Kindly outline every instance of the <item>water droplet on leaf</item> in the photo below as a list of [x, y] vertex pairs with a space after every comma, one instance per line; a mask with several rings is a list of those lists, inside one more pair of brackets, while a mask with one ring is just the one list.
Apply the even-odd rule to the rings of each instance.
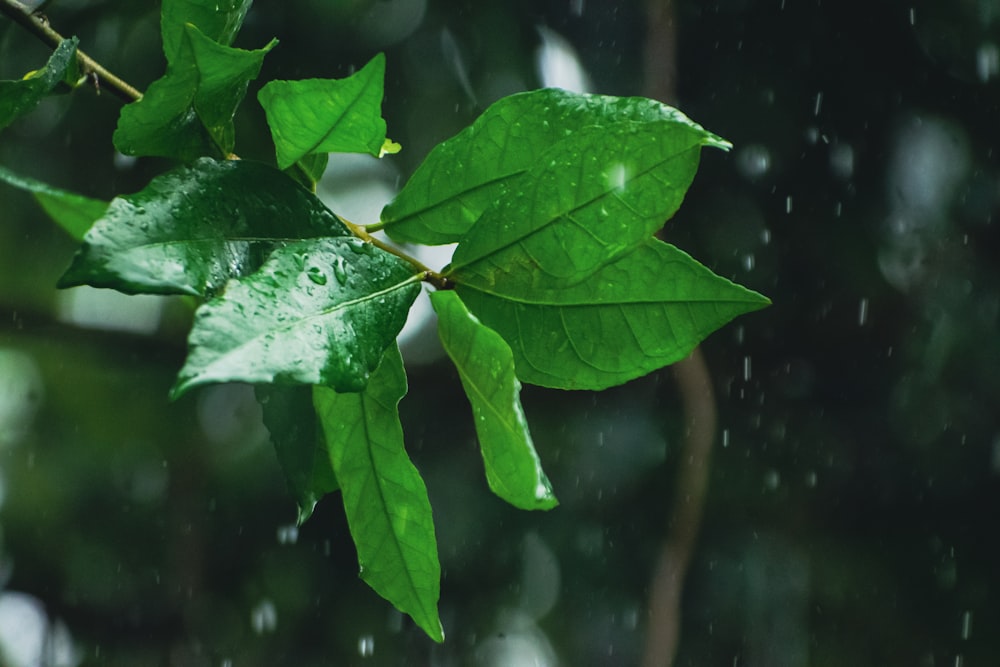
[[319, 267], [312, 266], [308, 269], [307, 274], [308, 278], [314, 283], [318, 285], [325, 285], [327, 282], [327, 277]]

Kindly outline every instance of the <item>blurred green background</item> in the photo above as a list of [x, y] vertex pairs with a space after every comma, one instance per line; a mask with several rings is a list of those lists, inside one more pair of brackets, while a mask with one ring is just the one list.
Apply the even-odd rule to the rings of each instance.
[[[698, 178], [665, 237], [719, 272], [770, 296], [774, 306], [731, 323], [702, 346], [715, 382], [720, 422], [699, 548], [686, 587], [678, 666], [992, 665], [1000, 663], [1000, 549], [994, 512], [1000, 502], [1000, 234], [994, 219], [1000, 211], [1000, 1], [675, 0], [678, 105], [692, 118], [736, 144], [732, 153], [706, 152]], [[187, 309], [169, 300], [126, 298], [91, 289], [54, 290], [75, 246], [23, 193], [0, 184], [0, 665], [147, 665], [239, 667], [290, 665], [629, 665], [639, 661], [648, 584], [668, 513], [683, 417], [677, 389], [666, 371], [601, 394], [526, 389], [524, 401], [537, 446], [562, 505], [548, 514], [517, 512], [488, 493], [458, 377], [419, 333], [406, 344], [411, 391], [400, 407], [410, 452], [426, 479], [435, 513], [443, 570], [441, 611], [448, 642], [438, 647], [361, 583], [339, 500], [332, 496], [301, 529], [249, 387], [213, 386], [170, 404], [166, 392], [183, 360]], [[575, 81], [603, 94], [642, 94], [654, 74], [645, 50], [654, 2], [578, 0], [302, 0], [256, 3], [235, 45], [255, 49], [277, 36], [259, 80], [346, 76], [380, 50], [388, 53], [385, 117], [403, 152], [378, 162], [334, 158], [323, 193], [348, 218], [367, 223], [433, 145], [460, 130], [497, 97], [546, 83]], [[168, 162], [116, 156], [110, 141], [120, 104], [113, 96], [84, 91], [51, 99], [0, 135], [0, 165], [100, 199], [138, 190]], [[80, 37], [82, 48], [141, 89], [162, 74], [157, 2], [53, 0], [44, 8], [54, 28]], [[0, 18], [0, 78], [17, 78], [43, 64], [49, 50]], [[273, 160], [256, 84], [238, 117], [238, 152], [243, 158]]]

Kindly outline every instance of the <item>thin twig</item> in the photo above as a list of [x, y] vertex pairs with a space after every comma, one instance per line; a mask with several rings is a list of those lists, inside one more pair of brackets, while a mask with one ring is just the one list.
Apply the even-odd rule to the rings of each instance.
[[356, 236], [363, 241], [369, 243], [406, 261], [424, 274], [422, 279], [432, 284], [438, 289], [451, 289], [455, 286], [443, 275], [431, 269], [415, 258], [373, 236], [368, 232], [366, 227], [355, 224], [338, 215], [338, 219]]
[[[0, 0], [0, 12], [53, 48], [57, 47], [66, 39], [53, 29], [44, 18], [39, 15], [28, 12], [22, 5], [14, 0]], [[108, 90], [125, 102], [129, 103], [141, 99], [143, 93], [109, 71], [78, 48], [76, 55], [82, 70], [95, 76], [101, 89]]]

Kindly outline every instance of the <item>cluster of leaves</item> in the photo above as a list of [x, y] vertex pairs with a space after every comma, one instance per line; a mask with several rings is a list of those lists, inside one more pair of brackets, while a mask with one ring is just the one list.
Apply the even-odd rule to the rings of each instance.
[[[0, 170], [0, 179], [33, 192], [49, 213], [83, 244], [59, 286], [92, 285], [133, 293], [178, 294], [198, 297], [187, 360], [172, 391], [174, 398], [208, 382], [254, 383], [275, 448], [304, 522], [321, 496], [340, 490], [364, 579], [436, 640], [444, 639], [437, 611], [440, 573], [432, 514], [424, 483], [406, 453], [397, 405], [406, 391], [406, 376], [395, 340], [423, 283], [430, 283], [442, 345], [454, 363], [471, 405], [489, 488], [519, 509], [549, 509], [558, 504], [533, 444], [519, 399], [520, 381], [564, 389], [600, 389], [619, 384], [681, 359], [707, 335], [739, 314], [766, 306], [768, 299], [722, 278], [653, 234], [675, 213], [696, 172], [701, 148], [730, 146], [668, 106], [646, 99], [583, 95], [548, 89], [517, 94], [492, 104], [470, 127], [435, 148], [373, 225], [358, 228], [327, 209], [312, 193], [331, 152], [358, 152], [380, 157], [400, 147], [387, 139], [381, 108], [385, 62], [381, 54], [345, 79], [269, 82], [258, 95], [274, 140], [277, 167], [236, 159], [233, 118], [272, 43], [252, 52], [231, 47], [251, 0], [163, 0], [162, 32], [167, 71], [139, 100], [123, 108], [113, 142], [126, 155], [171, 157], [182, 163], [137, 193], [99, 202]], [[75, 41], [66, 40], [43, 69], [21, 81], [0, 83], [0, 120], [7, 125], [63, 81], [73, 80]], [[379, 228], [398, 242], [457, 245], [451, 264], [436, 272], [369, 235]]]

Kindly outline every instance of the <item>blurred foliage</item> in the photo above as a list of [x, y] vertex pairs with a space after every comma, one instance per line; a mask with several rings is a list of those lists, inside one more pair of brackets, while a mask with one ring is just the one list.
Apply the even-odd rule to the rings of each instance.
[[[841, 665], [992, 664], [1000, 654], [996, 532], [989, 508], [996, 505], [1000, 432], [993, 412], [1000, 399], [997, 121], [1000, 12], [996, 2], [826, 3], [678, 1], [680, 107], [737, 146], [732, 156], [706, 155], [698, 178], [666, 235], [720, 273], [767, 293], [776, 305], [707, 341], [722, 421], [700, 551], [687, 587], [680, 665]], [[436, 365], [411, 368], [411, 394], [400, 404], [411, 455], [425, 477], [436, 513], [443, 572], [441, 617], [452, 642], [437, 648], [370, 594], [356, 577], [342, 510], [326, 502], [291, 541], [295, 512], [246, 391], [214, 388], [171, 405], [164, 398], [184, 352], [172, 310], [152, 336], [89, 332], [55, 317], [64, 298], [48, 288], [68, 264], [74, 243], [45, 220], [28, 196], [5, 188], [0, 193], [0, 348], [26, 354], [37, 367], [43, 392], [29, 432], [3, 448], [3, 558], [11, 567], [7, 588], [36, 594], [69, 628], [91, 664], [302, 665], [371, 664], [489, 664], [487, 653], [526, 637], [549, 647], [563, 665], [634, 663], [644, 628], [644, 595], [663, 526], [680, 433], [680, 403], [668, 375], [656, 375], [601, 394], [529, 390], [523, 400], [542, 460], [562, 505], [549, 515], [518, 513], [485, 491], [471, 421], [445, 419], [443, 407], [463, 400], [457, 375]], [[645, 2], [360, 2], [258, 3], [235, 46], [255, 49], [275, 35], [282, 41], [264, 61], [261, 79], [344, 76], [380, 50], [387, 51], [386, 121], [404, 150], [395, 158], [405, 172], [502, 94], [538, 85], [533, 59], [541, 23], [570, 38], [599, 93], [641, 93]], [[120, 104], [109, 95], [74, 94], [48, 100], [3, 135], [0, 164], [98, 199], [137, 190], [166, 163], [115, 158], [109, 144]], [[53, 24], [140, 89], [163, 74], [155, 7], [135, 2], [54, 0], [45, 8]], [[47, 49], [0, 20], [0, 78], [18, 78], [47, 60]], [[248, 110], [236, 119], [240, 137], [263, 136], [264, 112]], [[244, 157], [267, 157], [269, 145], [241, 146]], [[917, 196], [950, 182], [932, 206]], [[555, 561], [557, 576], [536, 577]]]

